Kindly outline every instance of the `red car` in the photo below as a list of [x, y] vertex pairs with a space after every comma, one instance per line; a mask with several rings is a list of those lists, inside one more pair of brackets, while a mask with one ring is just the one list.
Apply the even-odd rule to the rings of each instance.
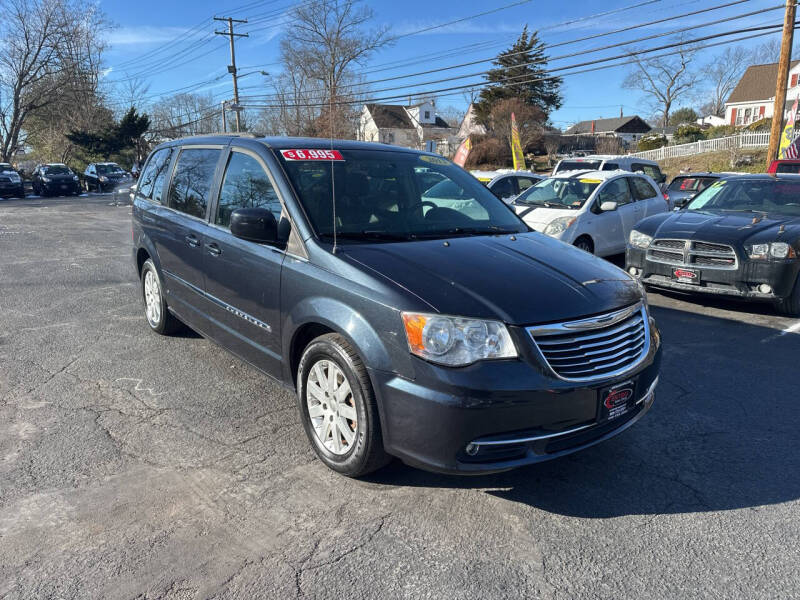
[[796, 174], [800, 173], [800, 159], [780, 159], [772, 161], [767, 171], [770, 174], [785, 174], [787, 173]]

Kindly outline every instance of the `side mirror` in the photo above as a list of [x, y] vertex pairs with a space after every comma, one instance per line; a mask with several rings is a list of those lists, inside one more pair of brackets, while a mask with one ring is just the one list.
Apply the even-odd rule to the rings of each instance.
[[236, 210], [231, 213], [230, 224], [230, 228], [232, 235], [245, 240], [260, 243], [271, 244], [277, 243], [277, 221], [273, 213], [267, 208], [241, 208]]
[[600, 212], [608, 212], [617, 210], [618, 205], [617, 202], [611, 201], [605, 201], [600, 204]]
[[688, 197], [682, 198], [676, 199], [674, 203], [676, 208], [680, 209], [687, 205], [692, 199], [694, 197], [692, 196]]

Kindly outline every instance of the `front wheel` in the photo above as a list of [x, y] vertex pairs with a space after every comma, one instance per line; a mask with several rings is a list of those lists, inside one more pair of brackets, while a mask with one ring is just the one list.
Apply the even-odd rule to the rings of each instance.
[[348, 341], [338, 334], [327, 334], [314, 339], [305, 350], [298, 366], [298, 404], [304, 428], [314, 450], [322, 462], [332, 469], [349, 477], [359, 477], [374, 471], [387, 464], [391, 459], [384, 451], [376, 401], [365, 366]]
[[594, 253], [594, 248], [591, 239], [585, 236], [582, 236], [575, 241], [573, 245], [577, 248], [589, 253], [592, 254]]
[[181, 324], [176, 317], [169, 312], [162, 290], [161, 281], [152, 259], [147, 259], [144, 263], [141, 270], [141, 287], [147, 321], [150, 327], [154, 332], [164, 335], [168, 335], [178, 330]]
[[795, 283], [795, 284], [791, 293], [787, 297], [783, 298], [776, 303], [776, 310], [782, 314], [789, 316], [800, 316], [800, 275]]

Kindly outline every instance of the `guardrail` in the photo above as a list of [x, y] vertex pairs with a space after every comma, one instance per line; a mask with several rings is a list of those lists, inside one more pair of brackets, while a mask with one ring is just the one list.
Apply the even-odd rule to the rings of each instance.
[[651, 160], [661, 160], [735, 148], [742, 148], [765, 147], [769, 145], [770, 132], [748, 132], [730, 136], [717, 138], [690, 143], [663, 147], [658, 149], [638, 152], [631, 155]]

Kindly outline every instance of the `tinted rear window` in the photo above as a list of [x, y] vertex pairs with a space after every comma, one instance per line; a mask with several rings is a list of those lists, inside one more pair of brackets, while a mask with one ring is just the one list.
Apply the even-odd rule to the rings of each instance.
[[800, 163], [778, 163], [776, 169], [776, 173], [793, 173], [795, 174], [800, 173]]
[[169, 195], [169, 206], [181, 212], [200, 218], [205, 218], [212, 183], [216, 167], [221, 151], [217, 149], [199, 148], [189, 148], [182, 151], [179, 155]]
[[671, 191], [701, 191], [718, 179], [715, 177], [676, 177], [670, 184], [668, 189]]
[[602, 162], [596, 159], [595, 161], [562, 161], [557, 168], [557, 172], [577, 170], [599, 170]]

